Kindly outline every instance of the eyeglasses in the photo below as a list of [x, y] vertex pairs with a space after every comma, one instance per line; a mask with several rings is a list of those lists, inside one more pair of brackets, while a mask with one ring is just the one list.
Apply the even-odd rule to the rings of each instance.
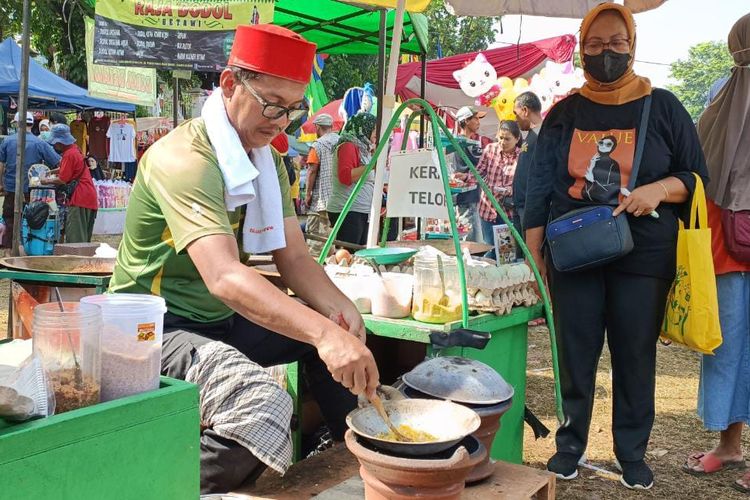
[[304, 104], [294, 108], [285, 107], [277, 104], [269, 103], [264, 99], [246, 82], [241, 82], [245, 87], [263, 107], [262, 112], [263, 116], [271, 120], [276, 120], [286, 115], [289, 121], [294, 121], [301, 118], [309, 112], [309, 108]]
[[585, 53], [589, 55], [596, 55], [600, 54], [607, 48], [619, 53], [627, 53], [630, 49], [630, 40], [627, 38], [615, 38], [606, 43], [598, 39], [595, 39], [590, 41], [584, 42], [583, 48]]

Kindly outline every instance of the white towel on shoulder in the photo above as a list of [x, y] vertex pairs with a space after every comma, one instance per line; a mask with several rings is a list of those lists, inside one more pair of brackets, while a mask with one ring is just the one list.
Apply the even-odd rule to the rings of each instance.
[[245, 221], [242, 230], [244, 251], [253, 254], [269, 252], [286, 246], [284, 230], [283, 207], [276, 165], [269, 146], [253, 149], [249, 156], [242, 145], [239, 136], [228, 120], [220, 88], [217, 88], [205, 102], [201, 113], [225, 183], [225, 201], [227, 210], [232, 211], [246, 204]]

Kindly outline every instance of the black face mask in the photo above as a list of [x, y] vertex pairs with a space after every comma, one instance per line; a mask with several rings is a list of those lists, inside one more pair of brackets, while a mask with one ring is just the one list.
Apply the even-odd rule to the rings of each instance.
[[586, 71], [595, 79], [602, 83], [610, 83], [615, 81], [624, 75], [628, 68], [631, 56], [627, 53], [618, 53], [608, 49], [597, 55], [590, 55], [584, 54], [584, 62]]

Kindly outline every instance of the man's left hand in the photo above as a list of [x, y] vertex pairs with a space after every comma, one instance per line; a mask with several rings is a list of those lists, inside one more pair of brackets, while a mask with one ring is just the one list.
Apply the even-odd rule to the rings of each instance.
[[365, 344], [366, 338], [366, 333], [363, 319], [361, 315], [353, 305], [354, 304], [346, 304], [341, 310], [330, 315], [330, 319], [341, 327], [360, 340]]

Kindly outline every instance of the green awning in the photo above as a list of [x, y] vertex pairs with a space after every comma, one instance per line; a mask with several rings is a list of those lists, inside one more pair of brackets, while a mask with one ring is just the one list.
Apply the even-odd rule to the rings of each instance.
[[[286, 27], [298, 33], [318, 45], [318, 52], [332, 54], [377, 54], [379, 41], [380, 11], [347, 4], [331, 0], [315, 0], [313, 4], [308, 0], [277, 0], [275, 5], [274, 24]], [[420, 54], [427, 51], [428, 40], [427, 31], [427, 19], [424, 15], [406, 12], [405, 16], [401, 52], [407, 54]], [[388, 10], [386, 19], [387, 37], [387, 46], [390, 46], [395, 16], [395, 10]]]

